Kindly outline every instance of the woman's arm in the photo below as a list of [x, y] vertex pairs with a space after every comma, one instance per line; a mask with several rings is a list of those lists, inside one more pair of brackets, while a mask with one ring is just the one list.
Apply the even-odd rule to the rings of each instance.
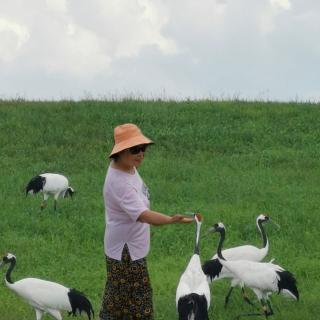
[[146, 210], [139, 215], [138, 221], [150, 224], [159, 226], [160, 225], [170, 224], [175, 222], [184, 223], [188, 223], [193, 222], [194, 218], [189, 218], [179, 214], [176, 214], [172, 216], [168, 216], [158, 212], [149, 210]]

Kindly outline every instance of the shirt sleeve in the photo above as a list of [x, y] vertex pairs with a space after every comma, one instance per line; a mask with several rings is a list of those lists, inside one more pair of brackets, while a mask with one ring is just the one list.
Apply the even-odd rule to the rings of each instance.
[[127, 213], [130, 218], [134, 221], [137, 221], [141, 213], [149, 209], [143, 202], [140, 198], [137, 191], [131, 186], [126, 188], [126, 191], [122, 197], [120, 201], [120, 206], [123, 211]]

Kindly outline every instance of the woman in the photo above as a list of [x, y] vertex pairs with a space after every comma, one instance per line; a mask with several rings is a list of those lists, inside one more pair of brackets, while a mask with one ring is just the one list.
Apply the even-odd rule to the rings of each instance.
[[124, 124], [114, 128], [114, 138], [115, 144], [109, 157], [112, 161], [109, 166], [103, 191], [106, 213], [105, 249], [107, 269], [107, 280], [100, 315], [100, 320], [153, 319], [152, 289], [150, 283], [146, 259], [149, 250], [150, 236], [150, 225], [164, 225], [176, 222], [185, 223], [194, 221], [179, 214], [169, 216], [150, 210], [148, 189], [141, 178], [137, 170], [143, 161], [146, 149], [153, 142], [142, 134], [139, 128], [133, 124]]

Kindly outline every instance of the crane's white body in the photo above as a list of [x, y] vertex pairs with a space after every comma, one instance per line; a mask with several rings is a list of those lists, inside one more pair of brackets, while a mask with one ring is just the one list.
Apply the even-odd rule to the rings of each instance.
[[200, 258], [198, 254], [194, 254], [191, 258], [184, 273], [182, 275], [179, 282], [176, 293], [176, 305], [178, 305], [179, 298], [189, 294], [194, 293], [205, 296], [207, 301], [208, 309], [210, 305], [210, 289], [207, 280], [206, 276], [202, 271]]
[[[223, 256], [229, 261], [246, 260], [256, 262], [260, 262], [265, 258], [268, 253], [269, 247], [269, 243], [267, 240], [267, 244], [264, 248], [259, 248], [251, 245], [247, 245], [226, 249], [222, 251]], [[214, 281], [225, 278], [232, 278], [231, 287], [236, 285], [240, 283], [229, 270], [223, 266], [223, 267], [219, 275], [212, 280]], [[218, 259], [217, 253], [210, 260]], [[207, 281], [211, 282], [210, 276]]]
[[[255, 262], [259, 262], [263, 260], [267, 256], [269, 249], [269, 243], [268, 239], [264, 233], [266, 238], [266, 242], [264, 247], [260, 248], [252, 245], [247, 245], [239, 246], [223, 250], [222, 253], [226, 260], [231, 261], [242, 260], [246, 260]], [[232, 273], [223, 266], [219, 275], [212, 279], [208, 275], [208, 282], [219, 280], [225, 278], [232, 278], [231, 287], [237, 286], [241, 282]], [[262, 237], [263, 233], [259, 225], [259, 220], [265, 220], [267, 216], [262, 214], [257, 217], [256, 221], [256, 225]], [[218, 259], [217, 253], [210, 260]]]
[[41, 319], [43, 313], [48, 313], [56, 319], [61, 320], [62, 318], [59, 310], [63, 310], [71, 312], [72, 308], [68, 296], [68, 292], [71, 290], [57, 283], [56, 283], [35, 278], [27, 278], [17, 281], [12, 284], [5, 280], [6, 286], [13, 291], [18, 295], [24, 299], [32, 306], [36, 309], [37, 320]]
[[[210, 290], [206, 275], [203, 272], [199, 254], [199, 249], [197, 253], [195, 248], [195, 253], [191, 258], [184, 272], [181, 276], [179, 282], [176, 292], [176, 305], [178, 309], [179, 299], [187, 296], [193, 294], [200, 296], [204, 296], [206, 301], [207, 307], [207, 311], [210, 306]], [[196, 247], [198, 247], [200, 235], [201, 223], [195, 215], [195, 220], [197, 224], [196, 241]], [[189, 316], [189, 320], [194, 320], [195, 314], [192, 312]]]
[[53, 195], [55, 200], [56, 200], [60, 197], [64, 197], [66, 192], [69, 187], [69, 183], [68, 179], [64, 176], [60, 174], [50, 173], [43, 173], [45, 174], [40, 174], [40, 176], [45, 178], [46, 180], [42, 191], [44, 196], [44, 200], [48, 199], [49, 195]]
[[[244, 260], [231, 261], [227, 261], [219, 259], [220, 263], [236, 278], [239, 280], [241, 286], [245, 286], [251, 288], [254, 292], [259, 300], [263, 299], [267, 299], [270, 294], [274, 292], [278, 292], [278, 282], [281, 278], [277, 272], [281, 272], [285, 270], [282, 267], [271, 262], [256, 262]], [[286, 294], [295, 299], [297, 298], [287, 290], [284, 290], [280, 293]]]
[[[222, 251], [223, 256], [228, 260], [245, 260], [254, 261], [258, 262], [263, 260], [266, 256], [268, 252], [269, 248], [269, 244], [267, 242], [267, 246], [261, 249], [257, 247], [250, 245], [239, 246], [237, 247], [226, 249]], [[214, 259], [218, 258], [217, 254], [216, 254], [211, 258]]]

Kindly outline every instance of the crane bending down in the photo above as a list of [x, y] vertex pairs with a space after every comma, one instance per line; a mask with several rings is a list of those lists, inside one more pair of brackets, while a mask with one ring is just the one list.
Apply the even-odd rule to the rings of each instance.
[[195, 214], [194, 218], [196, 222], [196, 239], [194, 252], [185, 271], [181, 276], [176, 293], [176, 303], [179, 315], [179, 320], [208, 320], [208, 311], [210, 304], [210, 290], [208, 282], [205, 275], [202, 270], [199, 254], [199, 241], [202, 219], [200, 214]]
[[11, 280], [11, 274], [16, 264], [16, 258], [13, 254], [9, 253], [2, 258], [0, 263], [0, 267], [5, 264], [10, 264], [5, 277], [5, 282], [8, 288], [27, 301], [30, 305], [34, 307], [36, 314], [36, 320], [41, 320], [43, 315], [47, 313], [57, 320], [63, 320], [60, 311], [68, 311], [70, 315], [76, 316], [78, 310], [80, 314], [83, 310], [87, 315], [89, 320], [91, 320], [91, 316], [94, 317], [94, 312], [90, 301], [80, 292], [75, 289], [71, 289], [57, 283], [56, 283], [35, 278], [27, 278], [14, 282]]
[[235, 278], [239, 279], [241, 287], [246, 286], [252, 289], [262, 305], [263, 313], [255, 313], [239, 314], [238, 319], [242, 316], [265, 316], [266, 318], [274, 314], [268, 297], [273, 293], [276, 293], [288, 296], [296, 300], [299, 300], [299, 293], [296, 284], [296, 279], [292, 273], [283, 269], [282, 267], [271, 262], [258, 262], [243, 260], [230, 261], [225, 259], [222, 252], [222, 248], [225, 237], [225, 226], [220, 222], [214, 226], [214, 232], [218, 232], [220, 234], [220, 238], [217, 250], [218, 259], [223, 266], [229, 270], [229, 272], [233, 274]]
[[69, 182], [67, 178], [61, 174], [51, 173], [45, 173], [34, 177], [30, 180], [26, 187], [26, 196], [29, 194], [35, 194], [39, 192], [43, 192], [43, 200], [41, 204], [41, 210], [45, 209], [47, 199], [48, 199], [50, 194], [54, 196], [54, 211], [57, 207], [57, 201], [59, 197], [65, 198], [65, 197], [69, 196], [72, 198], [74, 192], [73, 188], [69, 186]]

